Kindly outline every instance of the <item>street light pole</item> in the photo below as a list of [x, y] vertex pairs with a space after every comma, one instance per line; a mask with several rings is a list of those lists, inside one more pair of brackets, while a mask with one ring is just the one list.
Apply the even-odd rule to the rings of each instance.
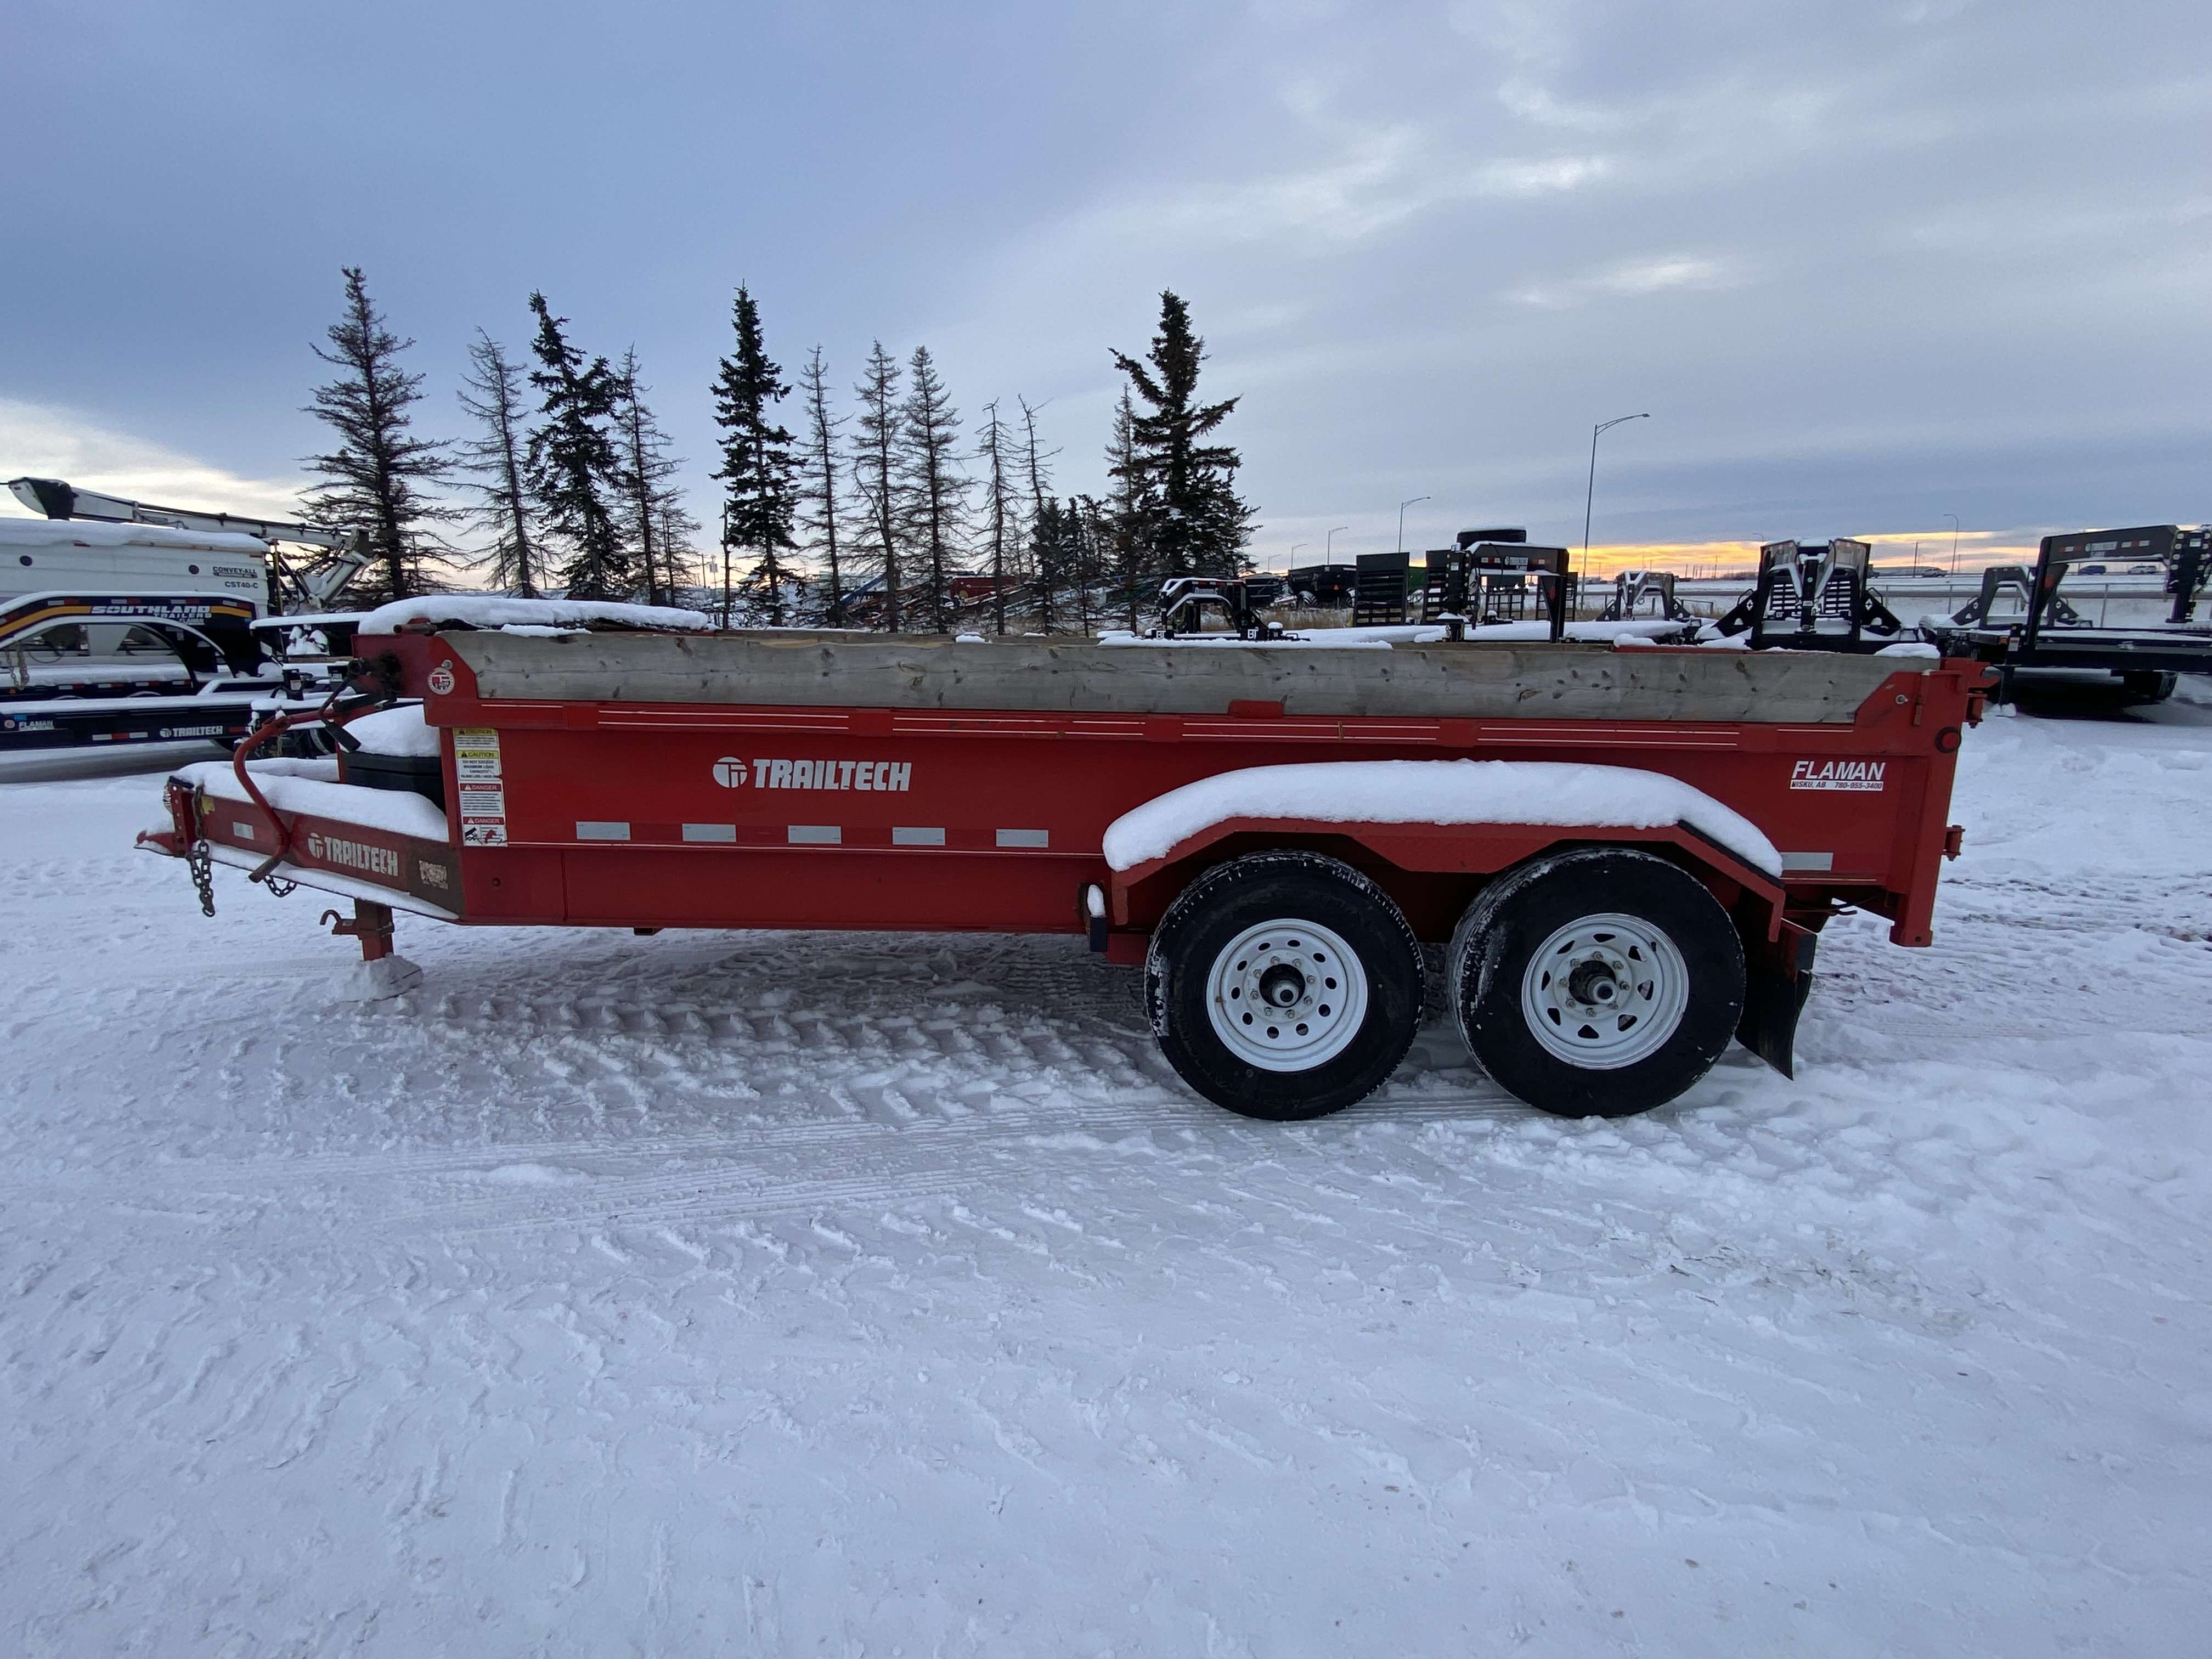
[[1951, 519], [1954, 526], [1950, 562], [1950, 577], [1955, 582], [1960, 526], [1959, 515], [1950, 513], [1946, 513], [1942, 515]]
[[1397, 552], [1404, 553], [1403, 524], [1406, 507], [1433, 498], [1430, 495], [1411, 499], [1400, 504], [1397, 545]]
[[1614, 426], [1637, 419], [1650, 417], [1648, 411], [1612, 418], [1596, 424], [1593, 429], [1588, 485], [1586, 490], [1585, 535], [1583, 548], [1583, 557], [1581, 575], [1586, 580], [1588, 575], [1587, 563], [1589, 546], [1597, 443], [1599, 436]]
[[1333, 538], [1335, 533], [1350, 528], [1350, 526], [1336, 526], [1329, 530], [1325, 543], [1325, 562], [1333, 563]]

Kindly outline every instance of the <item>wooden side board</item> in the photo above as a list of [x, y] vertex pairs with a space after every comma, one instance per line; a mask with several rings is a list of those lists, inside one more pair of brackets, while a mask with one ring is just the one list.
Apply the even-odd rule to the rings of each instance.
[[444, 636], [474, 673], [483, 698], [644, 703], [828, 706], [1059, 711], [1134, 714], [1224, 714], [1232, 702], [1279, 703], [1287, 715], [1845, 723], [1883, 678], [1934, 663], [1821, 653], [1612, 649], [1605, 646], [1470, 644], [1335, 650], [1310, 647], [1115, 647], [1024, 640], [962, 644], [938, 636], [583, 634], [548, 637], [472, 630]]

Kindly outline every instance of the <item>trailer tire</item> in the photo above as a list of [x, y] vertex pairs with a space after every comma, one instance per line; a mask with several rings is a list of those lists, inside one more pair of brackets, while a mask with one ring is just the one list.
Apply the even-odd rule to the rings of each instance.
[[1420, 945], [1396, 905], [1367, 877], [1342, 861], [1315, 853], [1283, 850], [1249, 854], [1205, 871], [1176, 897], [1152, 937], [1146, 969], [1146, 1011], [1164, 1054], [1187, 1084], [1214, 1103], [1246, 1116], [1279, 1121], [1315, 1118], [1353, 1104], [1382, 1085], [1402, 1060], [1418, 1029], [1425, 995]]
[[1743, 1015], [1746, 975], [1743, 945], [1728, 913], [1701, 881], [1678, 866], [1644, 852], [1598, 847], [1540, 859], [1494, 881], [1462, 917], [1450, 949], [1450, 990], [1462, 1034], [1476, 1060], [1497, 1083], [1526, 1103], [1558, 1115], [1621, 1118], [1674, 1100], [1702, 1078], [1726, 1049]]

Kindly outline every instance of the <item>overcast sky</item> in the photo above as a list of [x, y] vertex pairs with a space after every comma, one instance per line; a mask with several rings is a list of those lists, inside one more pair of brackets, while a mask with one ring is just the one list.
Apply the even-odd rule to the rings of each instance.
[[848, 386], [871, 340], [932, 346], [963, 416], [994, 398], [1042, 403], [1063, 489], [1096, 489], [1115, 380], [1108, 348], [1142, 349], [1164, 286], [1185, 295], [1212, 351], [1208, 390], [1243, 399], [1228, 427], [1261, 521], [1257, 556], [1389, 549], [1404, 498], [1409, 545], [1434, 545], [1462, 525], [1527, 523], [1537, 538], [1580, 542], [1592, 422], [1649, 410], [1602, 441], [1595, 526], [1599, 544], [1698, 544], [1860, 533], [1944, 540], [1956, 513], [1973, 551], [2060, 527], [2205, 520], [2212, 295], [2212, 6], [2172, 3], [898, 3], [276, 4], [13, 0], [0, 67], [0, 129], [13, 210], [0, 252], [0, 477], [39, 471], [212, 506], [280, 507], [319, 429], [301, 412], [345, 264], [358, 263], [428, 380], [422, 428], [457, 433], [456, 375], [477, 325], [520, 347], [538, 286], [591, 350], [636, 349], [711, 521], [708, 381], [743, 279], [787, 372], [818, 342]]

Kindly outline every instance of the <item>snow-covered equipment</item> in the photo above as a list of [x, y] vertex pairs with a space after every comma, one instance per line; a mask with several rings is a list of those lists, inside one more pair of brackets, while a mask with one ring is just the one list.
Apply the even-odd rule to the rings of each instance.
[[[0, 520], [0, 752], [152, 741], [237, 741], [253, 724], [255, 705], [275, 690], [262, 672], [272, 655], [264, 623], [278, 592], [319, 611], [368, 560], [356, 536], [294, 523], [160, 507], [78, 489], [58, 480], [22, 477], [8, 486], [21, 502], [48, 515], [44, 520]], [[288, 566], [276, 552], [276, 541], [297, 542], [319, 550], [307, 564]]]
[[[373, 558], [360, 533], [288, 520], [154, 505], [76, 488], [61, 480], [24, 477], [10, 481], [8, 487], [19, 501], [55, 521], [93, 521], [161, 528], [193, 534], [244, 538], [261, 544], [249, 554], [268, 562], [257, 598], [268, 599], [271, 589], [270, 574], [292, 608], [310, 611], [325, 609]], [[276, 553], [274, 544], [291, 544], [315, 550], [306, 562], [288, 562]]]
[[1829, 544], [1803, 544], [1789, 539], [1761, 546], [1759, 574], [1754, 588], [1719, 621], [1718, 632], [1727, 638], [1747, 634], [1750, 647], [1758, 650], [1779, 646], [1797, 649], [1872, 653], [1906, 638], [1906, 628], [1869, 586], [1872, 546], [1852, 538], [1835, 538]]
[[[2212, 531], [2170, 525], [2060, 533], [2042, 538], [2034, 570], [2007, 566], [1985, 572], [1980, 594], [1947, 622], [1940, 617], [1923, 620], [1921, 632], [1948, 654], [1993, 663], [2001, 675], [2001, 696], [2008, 699], [2033, 692], [2084, 693], [2122, 704], [2158, 702], [2173, 693], [2179, 674], [2212, 672], [2212, 625], [2191, 620], [2212, 552]], [[2166, 620], [2106, 625], [2105, 608], [2093, 596], [2081, 606], [2069, 600], [2065, 586], [2072, 574], [2106, 576], [2115, 564], [2130, 571], [2140, 563], [2165, 574], [2161, 592], [2173, 595]]]
[[356, 740], [331, 762], [254, 762], [252, 753], [179, 771], [167, 786], [169, 829], [141, 840], [208, 877], [212, 862], [350, 896], [370, 960], [389, 957], [394, 910], [466, 924], [1072, 933], [1146, 975], [1146, 1007], [1164, 1054], [1200, 1094], [1254, 1117], [1306, 1118], [1352, 1103], [1383, 1083], [1407, 1050], [1424, 1008], [1424, 943], [1447, 946], [1447, 997], [1473, 1053], [1507, 1089], [1550, 1111], [1624, 1115], [1662, 1103], [1695, 1084], [1733, 1037], [1787, 1073], [1821, 927], [1846, 908], [1884, 915], [1899, 945], [1928, 945], [1939, 865], [1960, 842], [1945, 822], [1962, 730], [1980, 718], [1989, 672], [1932, 658], [1552, 643], [1294, 644], [1147, 651], [1045, 641], [560, 629], [526, 623], [447, 627], [434, 617], [358, 635], [357, 708], [332, 714]]

